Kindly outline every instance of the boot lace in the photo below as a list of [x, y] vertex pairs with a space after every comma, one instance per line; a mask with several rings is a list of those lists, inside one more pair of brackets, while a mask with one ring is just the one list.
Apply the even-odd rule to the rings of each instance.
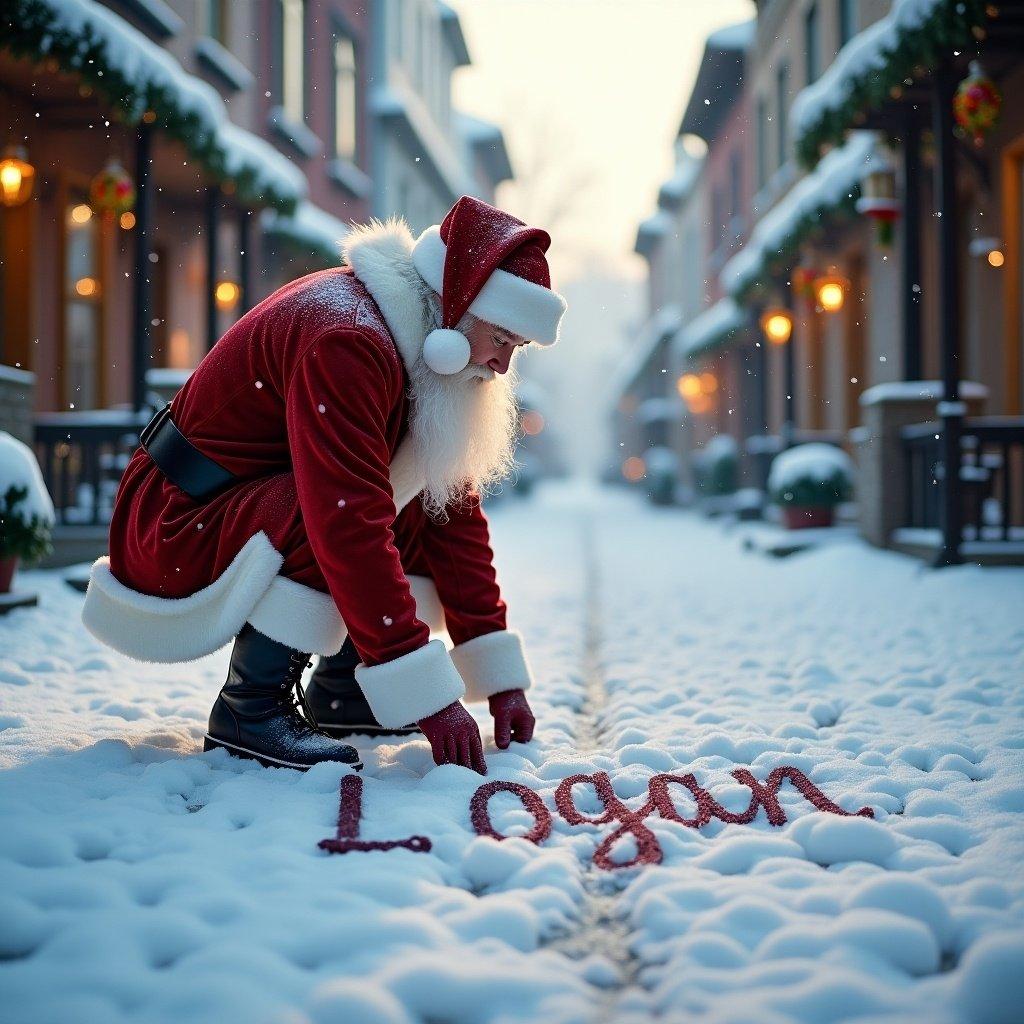
[[305, 667], [312, 667], [313, 662], [303, 652], [293, 651], [289, 658], [289, 664], [282, 690], [288, 690], [279, 698], [279, 704], [288, 708], [291, 716], [296, 722], [301, 734], [305, 735], [312, 734], [328, 736], [319, 726], [314, 713], [306, 698], [305, 691], [301, 683], [301, 676]]

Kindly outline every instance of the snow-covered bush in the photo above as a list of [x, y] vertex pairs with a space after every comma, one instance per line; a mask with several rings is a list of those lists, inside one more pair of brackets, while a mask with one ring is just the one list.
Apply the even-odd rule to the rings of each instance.
[[25, 562], [33, 562], [47, 554], [50, 548], [50, 536], [54, 520], [54, 511], [34, 455], [28, 447], [8, 433], [0, 431], [0, 558], [16, 557]]
[[853, 486], [853, 465], [848, 455], [841, 448], [825, 443], [809, 443], [796, 446], [780, 453], [772, 462], [768, 482], [768, 490], [773, 503], [784, 506], [811, 507], [831, 507], [850, 499]]
[[720, 496], [734, 493], [737, 487], [739, 456], [738, 446], [734, 438], [729, 435], [717, 435], [693, 455], [693, 466], [695, 479], [699, 492], [705, 496]]
[[668, 505], [673, 503], [678, 474], [678, 462], [675, 452], [667, 446], [653, 446], [644, 453], [645, 476], [647, 483], [647, 490], [652, 502], [659, 505]]

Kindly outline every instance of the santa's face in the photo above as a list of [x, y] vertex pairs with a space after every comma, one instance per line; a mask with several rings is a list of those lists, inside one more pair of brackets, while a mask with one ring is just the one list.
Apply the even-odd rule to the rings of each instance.
[[502, 327], [484, 320], [475, 319], [464, 333], [470, 343], [470, 365], [489, 369], [493, 374], [484, 375], [488, 377], [494, 374], [503, 374], [507, 372], [516, 349], [530, 343], [527, 339], [523, 338]]

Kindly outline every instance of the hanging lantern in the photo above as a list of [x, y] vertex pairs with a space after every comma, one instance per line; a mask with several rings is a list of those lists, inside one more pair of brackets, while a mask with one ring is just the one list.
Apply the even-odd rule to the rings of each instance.
[[778, 307], [773, 307], [765, 310], [760, 320], [760, 324], [763, 334], [769, 342], [775, 345], [785, 345], [791, 337], [793, 326], [793, 319], [791, 314], [788, 310]]
[[894, 223], [899, 218], [901, 210], [900, 202], [896, 197], [896, 172], [890, 155], [885, 150], [877, 149], [872, 153], [867, 166], [867, 170], [861, 180], [861, 194], [856, 203], [856, 210], [874, 220], [876, 224], [876, 235], [879, 245], [887, 248], [892, 244]]
[[35, 168], [28, 162], [26, 149], [18, 144], [7, 147], [0, 163], [0, 201], [6, 207], [16, 207], [27, 201], [31, 194], [34, 182]]
[[810, 266], [798, 266], [791, 272], [791, 285], [794, 297], [808, 301], [814, 299], [814, 282], [818, 273]]
[[959, 128], [973, 139], [975, 145], [979, 147], [983, 144], [986, 135], [997, 123], [1002, 103], [1002, 94], [996, 85], [984, 72], [979, 61], [971, 61], [968, 75], [958, 86], [953, 102], [954, 117]]
[[111, 159], [103, 170], [94, 177], [90, 186], [90, 204], [95, 211], [110, 216], [119, 216], [132, 210], [136, 199], [136, 190], [132, 179], [116, 159]]
[[814, 291], [816, 302], [822, 311], [829, 313], [840, 312], [844, 305], [846, 293], [849, 289], [849, 281], [833, 271], [816, 279], [814, 283]]

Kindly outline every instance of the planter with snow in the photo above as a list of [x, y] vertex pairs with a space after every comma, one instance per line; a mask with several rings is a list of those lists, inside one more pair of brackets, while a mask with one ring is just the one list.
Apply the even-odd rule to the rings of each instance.
[[692, 461], [694, 476], [698, 491], [704, 499], [715, 499], [734, 494], [737, 488], [739, 459], [738, 446], [734, 438], [729, 435], [717, 435], [693, 454]]
[[10, 593], [18, 562], [30, 564], [45, 556], [50, 551], [50, 537], [54, 520], [54, 511], [34, 455], [28, 447], [8, 433], [0, 431], [0, 594]]
[[849, 456], [841, 449], [833, 445], [822, 443], [810, 443], [791, 448], [781, 453], [773, 460], [768, 481], [768, 490], [772, 501], [780, 507], [784, 524], [789, 529], [832, 526], [835, 507], [850, 498], [853, 486], [853, 467]]

